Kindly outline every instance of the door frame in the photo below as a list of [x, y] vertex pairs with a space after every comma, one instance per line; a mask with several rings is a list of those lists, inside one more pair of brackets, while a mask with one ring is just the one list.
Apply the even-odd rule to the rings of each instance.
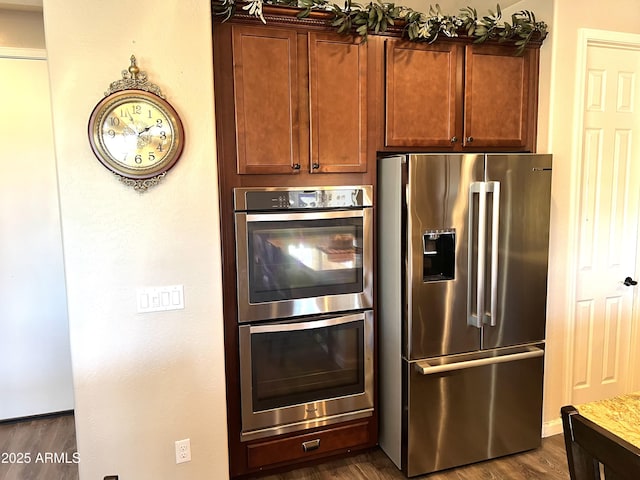
[[[620, 48], [640, 51], [640, 34], [617, 32], [585, 28], [578, 30], [578, 42], [576, 60], [576, 73], [574, 93], [574, 103], [571, 157], [571, 173], [569, 217], [569, 247], [575, 245], [579, 232], [579, 213], [582, 172], [581, 160], [583, 152], [583, 137], [584, 119], [587, 58], [588, 48], [594, 46], [616, 49]], [[564, 342], [564, 352], [562, 382], [563, 388], [563, 404], [570, 404], [572, 397], [573, 359], [574, 355], [573, 334], [576, 322], [575, 307], [577, 283], [576, 276], [578, 265], [578, 254], [574, 248], [567, 263], [570, 273], [568, 277], [566, 310], [567, 314], [567, 327]], [[638, 312], [640, 308], [640, 299], [636, 289], [633, 296], [632, 309], [631, 342], [640, 341], [640, 327], [638, 319]], [[628, 379], [628, 387], [640, 390], [640, 374], [636, 371], [635, 376]], [[640, 243], [636, 238], [636, 259], [635, 272], [640, 272]], [[630, 365], [635, 365], [640, 359], [640, 354], [634, 349], [630, 350]], [[637, 220], [640, 224], [640, 212]]]

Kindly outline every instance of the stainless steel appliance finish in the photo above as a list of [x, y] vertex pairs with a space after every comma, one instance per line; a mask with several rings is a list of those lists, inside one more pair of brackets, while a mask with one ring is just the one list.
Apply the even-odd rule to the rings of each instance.
[[247, 322], [371, 308], [373, 287], [372, 279], [373, 251], [372, 186], [335, 187], [285, 188], [235, 188], [234, 193], [235, 206], [238, 322]]
[[449, 364], [443, 369], [430, 371], [410, 362], [403, 362], [408, 380], [408, 416], [406, 430], [406, 475], [413, 476], [497, 457], [537, 447], [540, 443], [541, 431], [543, 351], [535, 346], [538, 350], [524, 351], [485, 358], [466, 360], [463, 355], [456, 359], [458, 363]]
[[469, 154], [465, 155], [413, 154], [379, 159], [378, 247], [381, 409], [380, 446], [409, 477], [537, 447], [540, 443], [551, 176], [551, 155]]
[[253, 325], [246, 324], [239, 326], [242, 426], [242, 441], [371, 416], [373, 411], [373, 319], [372, 310], [340, 316], [329, 316], [285, 322], [270, 322]]

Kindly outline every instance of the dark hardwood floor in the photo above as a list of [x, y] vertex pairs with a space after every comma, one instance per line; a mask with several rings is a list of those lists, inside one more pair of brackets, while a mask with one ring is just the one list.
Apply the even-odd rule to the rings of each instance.
[[[75, 430], [73, 414], [67, 414], [22, 421], [0, 423], [0, 480], [78, 480], [77, 460], [82, 458], [74, 457], [76, 451]], [[536, 450], [416, 478], [432, 480], [569, 480], [567, 463], [562, 435], [556, 435], [542, 440], [542, 447]], [[279, 474], [263, 476], [261, 480], [392, 480], [405, 478], [381, 450], [376, 449], [365, 453]], [[30, 460], [27, 464], [25, 456], [28, 452]], [[18, 462], [21, 453], [23, 463]]]
[[[563, 438], [561, 434], [543, 439], [541, 448], [531, 451], [432, 474], [412, 478], [430, 480], [568, 480], [569, 476]], [[345, 480], [398, 480], [406, 478], [380, 449], [375, 450], [354, 456], [284, 473], [261, 477], [261, 480], [315, 480], [322, 479]]]
[[74, 418], [72, 414], [63, 414], [18, 421], [0, 423], [0, 480], [78, 480], [78, 469], [77, 462], [82, 460], [77, 456]]

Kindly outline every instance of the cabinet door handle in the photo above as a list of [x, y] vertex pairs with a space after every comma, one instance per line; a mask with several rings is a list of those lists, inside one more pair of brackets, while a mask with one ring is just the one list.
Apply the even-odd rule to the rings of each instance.
[[292, 169], [296, 170], [300, 170], [301, 167], [299, 163], [296, 163], [292, 165]]
[[302, 447], [304, 452], [308, 452], [319, 449], [320, 445], [320, 439], [315, 439], [313, 440], [307, 441], [302, 443]]
[[458, 140], [457, 136], [453, 136], [450, 141], [452, 143], [456, 143]]
[[470, 137], [466, 137], [468, 138], [466, 139], [468, 143], [472, 143], [474, 139], [473, 138], [472, 136], [468, 136]]
[[320, 165], [319, 163], [313, 163], [312, 166], [313, 169], [319, 169]]

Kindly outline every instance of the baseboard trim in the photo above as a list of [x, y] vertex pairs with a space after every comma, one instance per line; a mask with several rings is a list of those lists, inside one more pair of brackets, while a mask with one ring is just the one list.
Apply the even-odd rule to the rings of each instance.
[[558, 418], [551, 421], [543, 423], [542, 433], [542, 437], [544, 438], [555, 435], [563, 433], [563, 429], [562, 422], [561, 418]]
[[38, 414], [29, 416], [12, 418], [8, 419], [0, 419], [0, 425], [7, 424], [32, 421], [44, 419], [52, 417], [57, 417], [69, 415], [74, 415], [74, 410], [63, 410], [65, 411], [51, 412], [42, 414]]

